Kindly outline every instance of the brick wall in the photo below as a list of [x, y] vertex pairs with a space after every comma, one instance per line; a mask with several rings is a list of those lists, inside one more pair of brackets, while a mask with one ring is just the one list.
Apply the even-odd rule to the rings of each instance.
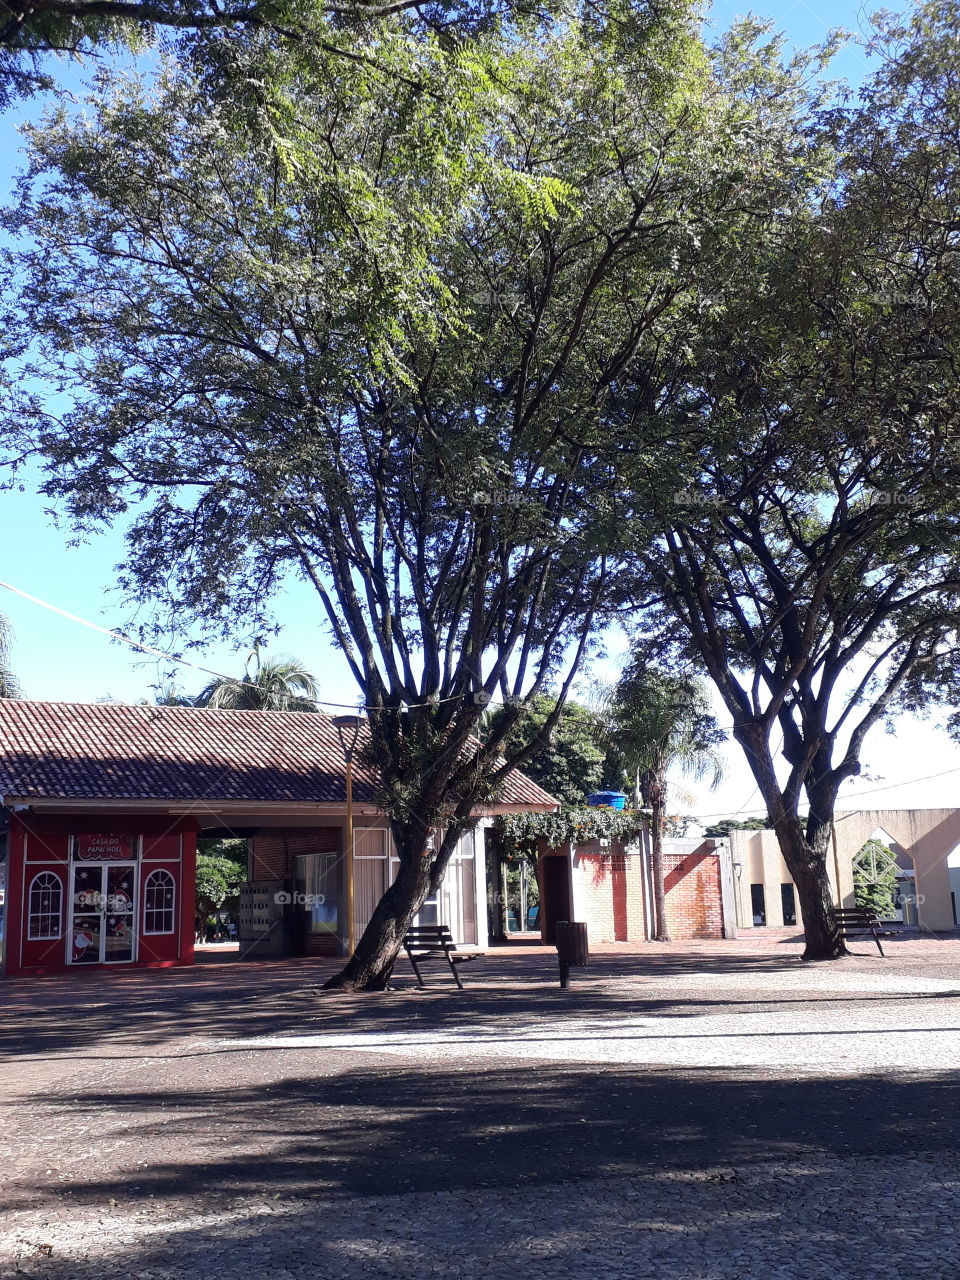
[[574, 873], [582, 877], [582, 909], [588, 928], [589, 939], [598, 942], [625, 941], [643, 941], [645, 937], [644, 925], [641, 859], [637, 856], [625, 855], [616, 844], [612, 852], [601, 852], [595, 841], [580, 848], [580, 862]]
[[282, 880], [292, 875], [294, 856], [339, 851], [341, 831], [339, 827], [319, 827], [315, 828], [264, 829], [254, 836], [252, 842], [251, 877], [252, 881], [265, 880]]
[[[577, 918], [587, 922], [591, 942], [643, 942], [647, 937], [644, 915], [643, 860], [640, 856], [623, 854], [622, 846], [615, 844], [612, 851], [602, 851], [597, 841], [578, 847], [578, 863], [572, 870], [573, 877], [578, 878], [574, 898], [577, 903]], [[665, 891], [668, 929], [672, 938], [723, 938], [720, 860], [714, 852], [692, 850], [679, 853], [664, 852]]]
[[710, 852], [678, 854], [665, 853], [663, 857], [667, 923], [671, 938], [723, 938], [720, 867], [719, 857]]

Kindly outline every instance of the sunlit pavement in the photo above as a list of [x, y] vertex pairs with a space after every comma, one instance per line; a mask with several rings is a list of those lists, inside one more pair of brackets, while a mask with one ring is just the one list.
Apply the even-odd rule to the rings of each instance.
[[558, 988], [555, 952], [528, 944], [497, 951], [467, 968], [463, 993], [433, 965], [422, 993], [399, 964], [395, 991], [371, 997], [319, 995], [328, 966], [309, 961], [243, 964], [218, 957], [191, 970], [4, 982], [5, 1099], [3, 1256], [9, 1273], [76, 1278], [248, 1273], [285, 1277], [564, 1276], [718, 1280], [769, 1277], [957, 1276], [960, 948], [956, 940], [897, 941], [886, 961], [866, 947], [835, 965], [804, 965], [796, 935], [771, 933], [732, 943], [598, 948], [566, 992]]

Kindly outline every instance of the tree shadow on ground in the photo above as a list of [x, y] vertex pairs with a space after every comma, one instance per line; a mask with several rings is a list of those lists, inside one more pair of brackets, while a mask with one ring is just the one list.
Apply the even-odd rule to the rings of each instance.
[[[657, 1168], [696, 1169], [713, 1163], [795, 1158], [813, 1151], [868, 1158], [908, 1153], [915, 1158], [955, 1155], [960, 1132], [960, 1082], [953, 1076], [916, 1079], [886, 1076], [779, 1079], [752, 1072], [606, 1067], [601, 1070], [539, 1062], [457, 1069], [403, 1066], [394, 1059], [386, 1070], [363, 1066], [329, 1075], [298, 1074], [261, 1083], [215, 1087], [68, 1093], [52, 1105], [107, 1137], [119, 1131], [147, 1163], [132, 1174], [71, 1182], [71, 1197], [98, 1203], [134, 1192], [140, 1196], [221, 1198], [254, 1193], [375, 1195], [489, 1186], [519, 1186], [612, 1176]], [[176, 1158], [152, 1157], [154, 1149], [172, 1150]]]
[[[883, 1239], [880, 1206], [886, 1184], [872, 1185], [879, 1166], [910, 1157], [909, 1194], [912, 1205], [941, 1204], [957, 1172], [960, 1084], [955, 1078], [891, 1078], [782, 1080], [724, 1072], [593, 1070], [538, 1063], [483, 1070], [396, 1068], [387, 1073], [367, 1068], [318, 1079], [306, 1074], [261, 1086], [75, 1094], [58, 1102], [75, 1122], [123, 1124], [147, 1163], [73, 1182], [54, 1216], [62, 1218], [78, 1205], [190, 1205], [184, 1223], [201, 1211], [226, 1215], [201, 1230], [175, 1225], [122, 1251], [126, 1275], [174, 1265], [174, 1275], [223, 1273], [226, 1241], [255, 1248], [249, 1263], [299, 1261], [303, 1275], [418, 1276], [432, 1270], [429, 1234], [441, 1230], [449, 1250], [497, 1249], [518, 1264], [538, 1228], [545, 1242], [567, 1239], [552, 1256], [557, 1264], [578, 1251], [577, 1223], [590, 1240], [599, 1230], [613, 1262], [604, 1275], [638, 1274], [615, 1269], [632, 1234], [660, 1232], [652, 1260], [658, 1276], [756, 1275], [749, 1251], [739, 1272], [707, 1269], [707, 1263], [743, 1246], [745, 1229], [759, 1250], [758, 1232], [773, 1231], [779, 1251], [790, 1241], [781, 1221], [789, 1199], [817, 1189], [817, 1210], [795, 1224], [806, 1248], [818, 1242], [838, 1255], [850, 1244], [875, 1247]], [[375, 1202], [339, 1226], [337, 1203], [347, 1197], [414, 1196], [404, 1217], [408, 1238], [383, 1241]], [[860, 1172], [872, 1213], [858, 1216], [829, 1182], [839, 1159]], [[632, 1180], [633, 1207], [606, 1206], [599, 1188], [584, 1198], [577, 1184], [619, 1178]], [[103, 1265], [73, 1261], [65, 1272], [51, 1260], [43, 1274], [86, 1280], [111, 1274]], [[485, 1189], [503, 1194], [499, 1214], [488, 1223], [478, 1222]], [[523, 1225], [522, 1204], [548, 1187], [538, 1223]], [[795, 1167], [791, 1191], [763, 1169], [783, 1162]], [[686, 1186], [700, 1181], [696, 1213], [668, 1189]], [[796, 1272], [778, 1268], [777, 1275], [828, 1276], [834, 1270], [811, 1265], [809, 1258]], [[239, 1202], [256, 1205], [251, 1218], [231, 1227], [228, 1213]], [[943, 1251], [927, 1237], [924, 1243], [926, 1274]], [[366, 1240], [370, 1249], [362, 1267], [350, 1249]], [[324, 1211], [295, 1206], [303, 1197], [328, 1203]], [[420, 1213], [446, 1220], [430, 1228], [418, 1226]], [[885, 1240], [884, 1263], [899, 1255], [898, 1245]], [[894, 1180], [891, 1209], [903, 1191]]]

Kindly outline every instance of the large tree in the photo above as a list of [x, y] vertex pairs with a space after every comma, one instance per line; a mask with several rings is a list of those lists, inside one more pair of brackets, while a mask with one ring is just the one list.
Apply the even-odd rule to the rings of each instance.
[[[448, 60], [432, 67], [436, 92], [357, 68], [263, 55], [270, 110], [246, 112], [248, 102], [206, 102], [172, 70], [153, 89], [107, 83], [89, 119], [60, 116], [30, 134], [34, 161], [5, 226], [30, 242], [9, 261], [21, 294], [6, 331], [34, 337], [22, 371], [72, 393], [73, 407], [55, 417], [28, 380], [4, 417], [10, 434], [27, 433], [50, 463], [48, 484], [82, 527], [96, 527], [132, 510], [125, 587], [176, 616], [262, 632], [265, 601], [290, 572], [309, 582], [360, 689], [369, 719], [368, 760], [379, 773], [400, 867], [338, 983], [382, 987], [411, 917], [439, 882], [457, 840], [530, 747], [508, 748], [509, 731], [530, 701], [553, 689], [557, 719], [577, 668], [614, 605], [629, 517], [608, 452], [605, 404], [624, 371], [656, 364], [676, 305], [694, 285], [704, 257], [735, 256], [739, 220], [752, 218], [752, 166], [763, 156], [765, 85], [742, 103], [714, 76], [684, 8], [655, 6], [600, 34], [583, 23], [557, 27], [536, 41], [477, 40], [451, 75]], [[474, 737], [484, 706], [497, 695], [507, 706], [495, 733]]]
[[855, 107], [828, 112], [811, 122], [811, 133], [837, 160], [826, 180], [784, 195], [775, 223], [760, 221], [741, 246], [747, 276], [714, 277], [709, 323], [698, 325], [689, 374], [675, 383], [643, 438], [657, 438], [677, 464], [672, 491], [657, 482], [658, 529], [642, 558], [666, 605], [660, 631], [703, 664], [723, 697], [798, 889], [809, 959], [832, 958], [845, 951], [833, 914], [826, 860], [835, 806], [842, 782], [858, 773], [865, 736], [901, 704], [934, 698], [955, 661], [960, 605], [958, 357], [960, 353], [960, 103], [955, 90], [956, 9], [936, 4], [886, 31], [887, 58]]

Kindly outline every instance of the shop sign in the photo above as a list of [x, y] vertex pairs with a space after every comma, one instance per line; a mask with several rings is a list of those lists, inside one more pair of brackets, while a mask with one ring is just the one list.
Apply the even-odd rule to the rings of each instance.
[[134, 836], [129, 834], [82, 834], [75, 837], [75, 850], [77, 859], [83, 861], [101, 861], [106, 862], [131, 860], [135, 857], [134, 848]]

